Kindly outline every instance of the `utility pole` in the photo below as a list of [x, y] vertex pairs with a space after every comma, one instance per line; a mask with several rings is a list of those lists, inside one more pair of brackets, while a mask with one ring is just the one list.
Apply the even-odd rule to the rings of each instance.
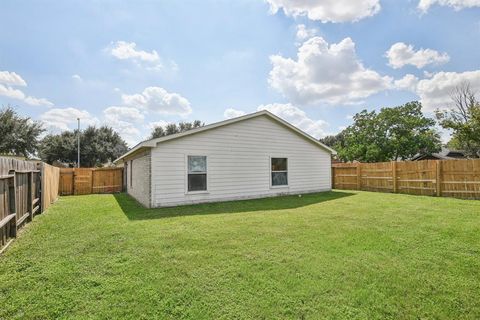
[[77, 167], [80, 168], [80, 118], [77, 118], [78, 123], [77, 138], [77, 149], [78, 154], [77, 161]]

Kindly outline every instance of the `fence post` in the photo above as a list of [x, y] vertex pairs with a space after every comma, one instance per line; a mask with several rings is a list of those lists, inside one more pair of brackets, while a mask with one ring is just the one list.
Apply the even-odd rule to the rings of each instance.
[[[10, 210], [9, 214], [15, 213], [15, 217], [11, 220], [10, 229], [11, 235], [9, 235], [13, 238], [17, 238], [17, 228], [16, 201], [16, 188], [15, 175], [14, 177], [7, 180], [7, 184], [8, 200], [9, 204], [8, 205]], [[10, 182], [12, 182], [12, 186], [11, 187]], [[12, 193], [12, 188], [13, 190], [13, 196]]]
[[14, 228], [13, 232], [15, 238], [17, 235], [17, 222], [18, 218], [17, 207], [17, 194], [16, 175], [15, 170], [11, 170], [10, 169], [9, 174], [13, 174], [12, 181], [12, 185], [10, 186], [9, 184], [9, 205], [10, 213], [15, 213], [15, 218], [13, 219], [14, 223], [13, 228]]
[[42, 213], [45, 209], [45, 181], [45, 167], [44, 162], [40, 163], [38, 167], [39, 171], [39, 175], [37, 177], [37, 183], [41, 182], [40, 183], [39, 202], [40, 200], [39, 207], [39, 213]]
[[33, 172], [29, 172], [27, 175], [28, 182], [27, 183], [27, 188], [28, 192], [27, 197], [27, 207], [29, 214], [28, 220], [30, 223], [33, 219]]
[[397, 165], [396, 161], [392, 161], [391, 164], [392, 168], [392, 172], [393, 188], [393, 192], [396, 193], [397, 193]]
[[436, 196], [440, 197], [442, 192], [441, 183], [442, 168], [442, 164], [441, 160], [436, 160]]
[[357, 190], [361, 190], [361, 163], [359, 163], [361, 162], [357, 163], [356, 169], [357, 177]]

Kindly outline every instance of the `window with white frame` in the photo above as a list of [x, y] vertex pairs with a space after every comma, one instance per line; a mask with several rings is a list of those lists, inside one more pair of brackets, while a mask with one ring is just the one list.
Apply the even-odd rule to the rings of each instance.
[[273, 187], [276, 186], [287, 186], [288, 184], [288, 169], [287, 158], [271, 158], [271, 184]]
[[207, 156], [188, 156], [188, 175], [187, 179], [188, 181], [188, 192], [203, 191], [207, 190]]

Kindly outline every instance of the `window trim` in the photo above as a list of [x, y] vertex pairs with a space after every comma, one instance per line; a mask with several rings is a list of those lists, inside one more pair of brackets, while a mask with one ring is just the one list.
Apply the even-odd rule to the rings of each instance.
[[[185, 157], [185, 194], [187, 195], [204, 194], [208, 194], [209, 192], [209, 187], [208, 189], [209, 184], [208, 163], [208, 155], [206, 154], [186, 154]], [[201, 173], [191, 173], [192, 174], [205, 174], [206, 176], [206, 190], [190, 191], [188, 189], [188, 177], [190, 173], [189, 173], [189, 165], [188, 161], [189, 157], [205, 157], [206, 167], [206, 171]]]
[[[275, 155], [269, 157], [269, 181], [270, 189], [276, 189], [289, 188], [290, 181], [288, 171], [289, 173], [289, 162], [290, 162], [288, 157], [284, 155]], [[272, 182], [272, 173], [275, 172], [286, 172], [287, 174], [287, 184], [285, 185], [276, 185], [274, 186]], [[287, 166], [286, 170], [276, 171], [272, 171], [272, 159], [276, 158], [274, 159], [279, 158], [286, 159], [287, 163]]]

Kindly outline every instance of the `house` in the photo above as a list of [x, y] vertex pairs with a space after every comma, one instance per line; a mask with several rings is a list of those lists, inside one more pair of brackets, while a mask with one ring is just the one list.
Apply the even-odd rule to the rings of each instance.
[[124, 164], [126, 179], [126, 191], [146, 207], [159, 207], [208, 202], [267, 197], [281, 195], [317, 192], [331, 190], [331, 156], [335, 151], [287, 122], [267, 111], [253, 113], [183, 132], [141, 142], [114, 162]]
[[411, 160], [413, 161], [428, 160], [448, 160], [459, 159], [463, 159], [467, 158], [464, 152], [463, 151], [455, 150], [451, 150], [447, 148], [442, 148], [442, 149], [439, 153], [423, 154], [418, 154], [414, 156]]

